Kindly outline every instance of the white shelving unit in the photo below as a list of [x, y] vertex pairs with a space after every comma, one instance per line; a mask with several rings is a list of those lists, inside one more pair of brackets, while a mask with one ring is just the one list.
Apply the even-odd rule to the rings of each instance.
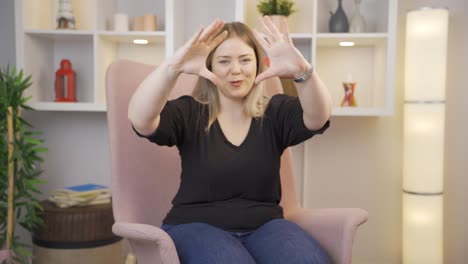
[[[15, 2], [17, 25], [17, 64], [32, 76], [33, 85], [29, 91], [33, 97], [32, 106], [38, 110], [51, 111], [106, 111], [104, 80], [106, 68], [113, 60], [125, 58], [156, 65], [172, 54], [191, 37], [201, 24], [206, 25], [218, 17], [228, 21], [242, 21], [252, 27], [257, 27], [258, 14], [256, 7], [259, 0], [78, 0], [72, 0], [77, 30], [55, 30], [55, 21], [58, 0], [21, 0]], [[288, 17], [288, 21], [293, 40], [296, 46], [315, 67], [332, 94], [334, 105], [333, 114], [339, 116], [378, 116], [391, 115], [393, 111], [397, 6], [397, 0], [362, 1], [361, 12], [368, 21], [368, 33], [328, 33], [329, 12], [336, 10], [337, 0], [296, 0], [295, 8], [297, 12]], [[69, 58], [77, 75], [76, 88], [78, 103], [54, 103], [54, 77], [62, 58]], [[158, 31], [150, 32], [133, 31], [123, 32], [112, 31], [112, 18], [115, 13], [127, 13], [130, 21], [133, 17], [151, 13], [157, 16]], [[357, 83], [355, 95], [358, 107], [340, 107], [339, 104], [344, 94], [342, 82], [348, 80], [349, 76]], [[349, 20], [354, 13], [354, 0], [343, 0], [344, 8]], [[337, 44], [342, 41], [354, 41], [355, 47], [342, 47]], [[132, 44], [134, 39], [146, 39], [149, 43], [145, 45]]]

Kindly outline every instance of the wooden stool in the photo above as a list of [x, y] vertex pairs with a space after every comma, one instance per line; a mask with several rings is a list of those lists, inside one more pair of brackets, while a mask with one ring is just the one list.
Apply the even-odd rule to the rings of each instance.
[[36, 264], [60, 264], [64, 263], [71, 264], [85, 263], [90, 264], [113, 263], [122, 263], [124, 258], [122, 239], [112, 233], [112, 226], [114, 222], [111, 204], [85, 206], [66, 208], [60, 208], [48, 201], [43, 201], [41, 204], [45, 211], [41, 213], [44, 220], [44, 225], [33, 233], [33, 262]]

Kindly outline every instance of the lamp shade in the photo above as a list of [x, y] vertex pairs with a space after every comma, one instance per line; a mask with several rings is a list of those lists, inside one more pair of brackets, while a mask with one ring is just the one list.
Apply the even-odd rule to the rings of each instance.
[[446, 61], [446, 57], [448, 30], [448, 9], [433, 9], [427, 8], [408, 12], [407, 16], [406, 33], [405, 60], [405, 100], [421, 100], [426, 101], [445, 100]]
[[404, 107], [404, 122], [403, 157], [403, 188], [405, 191], [421, 193], [441, 193], [443, 190], [443, 174], [444, 152], [444, 136], [445, 108], [444, 104], [406, 104]]
[[403, 264], [421, 263], [430, 264], [443, 264], [443, 183], [445, 112], [447, 42], [448, 34], [448, 22], [449, 14], [447, 9], [422, 8], [407, 13], [405, 57], [405, 93], [403, 141]]
[[423, 196], [407, 194], [403, 194], [403, 263], [407, 263], [412, 264], [416, 263], [435, 264], [443, 263], [443, 195], [429, 196]]

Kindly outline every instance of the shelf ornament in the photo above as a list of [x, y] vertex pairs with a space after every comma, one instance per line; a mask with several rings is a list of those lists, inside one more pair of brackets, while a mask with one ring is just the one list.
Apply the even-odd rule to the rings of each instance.
[[363, 0], [354, 0], [356, 8], [354, 9], [356, 10], [354, 15], [351, 19], [350, 26], [350, 32], [355, 33], [367, 32], [367, 24], [365, 19], [362, 15], [360, 11], [360, 5], [362, 1]]
[[345, 93], [344, 97], [340, 105], [342, 107], [346, 106], [355, 107], [357, 106], [357, 103], [355, 99], [354, 94], [356, 86], [356, 83], [354, 82], [343, 82], [344, 93]]
[[330, 15], [331, 15], [329, 22], [329, 31], [333, 33], [345, 33], [349, 31], [349, 24], [348, 19], [344, 10], [342, 6], [342, 0], [338, 0], [338, 5], [337, 9], [334, 13], [330, 11]]
[[71, 62], [67, 59], [63, 59], [60, 64], [60, 68], [56, 71], [55, 88], [55, 102], [77, 102], [75, 95], [75, 84], [76, 74], [72, 67]]
[[71, 0], [59, 0], [58, 7], [57, 20], [56, 18], [57, 25], [57, 29], [75, 29], [75, 19], [73, 13]]

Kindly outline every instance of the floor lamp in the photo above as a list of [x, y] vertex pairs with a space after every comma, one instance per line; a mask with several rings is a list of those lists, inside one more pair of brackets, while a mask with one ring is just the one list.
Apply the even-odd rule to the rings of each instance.
[[443, 175], [444, 153], [445, 105], [446, 69], [448, 22], [449, 13], [447, 9], [439, 8], [421, 8], [416, 10], [408, 11], [406, 19], [404, 117], [403, 152], [403, 264], [443, 264]]

